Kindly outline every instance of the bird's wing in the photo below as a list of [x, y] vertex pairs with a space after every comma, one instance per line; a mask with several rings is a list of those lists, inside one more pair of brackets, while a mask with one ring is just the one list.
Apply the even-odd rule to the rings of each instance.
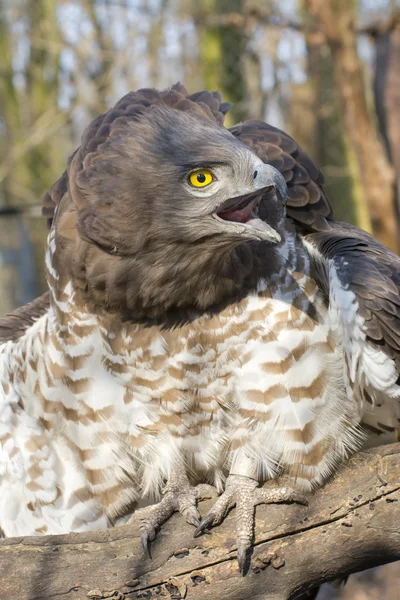
[[46, 292], [31, 302], [0, 318], [0, 344], [10, 341], [14, 341], [21, 337], [32, 324], [47, 312], [50, 302], [50, 297], [49, 292]]
[[330, 319], [342, 343], [347, 366], [345, 376], [348, 385], [362, 402], [363, 420], [371, 428], [381, 432], [400, 428], [400, 257], [379, 243], [367, 233], [351, 225], [333, 222], [329, 231], [308, 234], [302, 239], [312, 259], [329, 301]]
[[332, 209], [329, 201], [323, 189], [324, 177], [312, 160], [288, 134], [262, 121], [250, 120], [236, 125], [230, 129], [231, 133], [252, 149], [264, 162], [270, 164], [279, 170], [285, 178], [288, 188], [288, 202], [287, 207], [288, 215], [294, 219], [299, 227], [306, 231], [319, 231], [328, 229], [332, 215]]

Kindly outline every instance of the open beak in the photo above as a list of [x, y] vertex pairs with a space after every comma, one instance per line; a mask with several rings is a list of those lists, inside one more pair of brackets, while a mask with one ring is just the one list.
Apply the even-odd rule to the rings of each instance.
[[218, 207], [213, 216], [220, 220], [224, 221], [231, 224], [235, 224], [235, 231], [253, 239], [275, 243], [279, 243], [282, 240], [280, 234], [266, 222], [259, 217], [259, 208], [262, 202], [279, 202], [286, 203], [287, 197], [287, 187], [284, 178], [278, 170], [268, 164], [263, 166], [256, 182], [260, 187], [253, 192], [237, 197], [228, 200]]
[[246, 195], [231, 199], [226, 202], [220, 207], [216, 214], [221, 219], [225, 221], [244, 224], [244, 226], [259, 230], [264, 233], [264, 237], [273, 242], [280, 242], [280, 235], [269, 225], [264, 221], [259, 218], [259, 206], [265, 195], [273, 189], [273, 185], [268, 187]]

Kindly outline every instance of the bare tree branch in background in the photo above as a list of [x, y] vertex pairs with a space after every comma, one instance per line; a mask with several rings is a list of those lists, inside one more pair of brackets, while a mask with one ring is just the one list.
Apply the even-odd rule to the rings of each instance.
[[276, 3], [268, 3], [268, 6], [254, 6], [256, 5], [245, 6], [243, 10], [239, 11], [234, 9], [224, 13], [208, 15], [206, 23], [209, 27], [221, 26], [229, 26], [241, 29], [247, 29], [253, 27], [255, 23], [267, 25], [280, 29], [288, 28], [301, 31], [303, 27], [302, 21], [295, 19], [289, 19], [281, 14]]
[[[16, 168], [21, 160], [25, 160], [29, 157], [48, 140], [53, 138], [56, 133], [69, 121], [70, 111], [66, 111], [62, 113], [55, 107], [48, 109], [39, 115], [27, 132], [26, 138], [22, 139], [15, 143], [5, 157], [5, 159], [0, 166], [0, 183]], [[37, 202], [41, 199], [41, 189], [38, 196], [33, 189], [29, 188], [29, 196], [26, 197], [26, 201]], [[13, 188], [13, 181], [9, 181], [9, 188], [12, 194]]]

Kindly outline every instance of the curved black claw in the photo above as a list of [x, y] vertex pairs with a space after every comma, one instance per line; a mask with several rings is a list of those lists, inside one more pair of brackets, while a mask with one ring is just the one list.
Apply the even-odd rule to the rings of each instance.
[[196, 516], [192, 514], [186, 517], [186, 521], [190, 524], [197, 528], [200, 526], [201, 522]]
[[212, 527], [215, 517], [214, 513], [209, 513], [206, 517], [202, 519], [200, 523], [198, 525], [194, 534], [195, 539], [196, 538], [198, 537], [207, 530]]
[[250, 548], [245, 546], [242, 546], [238, 545], [237, 557], [238, 561], [239, 570], [242, 576], [245, 576], [248, 571], [249, 565], [249, 552]]
[[152, 559], [151, 552], [151, 537], [149, 532], [148, 531], [144, 531], [141, 535], [141, 540], [142, 546], [148, 558]]
[[151, 558], [150, 546], [156, 537], [156, 533], [163, 523], [167, 521], [174, 512], [179, 512], [183, 515], [187, 522], [197, 528], [201, 525], [201, 520], [200, 515], [197, 509], [197, 503], [199, 499], [212, 497], [216, 495], [216, 490], [207, 484], [200, 484], [195, 487], [191, 486], [184, 472], [180, 472], [173, 475], [164, 489], [162, 499], [157, 504], [140, 509], [132, 518], [139, 518], [140, 522], [141, 542], [146, 555]]

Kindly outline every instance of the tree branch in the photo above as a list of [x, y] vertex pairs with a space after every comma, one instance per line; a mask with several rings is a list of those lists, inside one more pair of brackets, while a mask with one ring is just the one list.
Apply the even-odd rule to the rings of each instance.
[[400, 25], [400, 9], [396, 8], [387, 18], [377, 19], [369, 23], [359, 24], [356, 29], [358, 34], [365, 34], [371, 36], [372, 38], [376, 38], [382, 35], [390, 33]]
[[[234, 512], [210, 534], [194, 540], [193, 529], [176, 514], [162, 528], [153, 544], [153, 559], [146, 558], [141, 547], [137, 522], [105, 531], [55, 536], [12, 538], [0, 541], [0, 586], [2, 597], [23, 600], [86, 600], [90, 598], [106, 598], [138, 600], [149, 600], [159, 598], [197, 600], [239, 600], [246, 597], [255, 600], [286, 600], [324, 582], [361, 570], [400, 559], [400, 444], [394, 444], [356, 454], [337, 474], [333, 480], [310, 498], [310, 506], [286, 505], [262, 506], [257, 509], [256, 538], [250, 570], [245, 578], [239, 575], [236, 559]], [[203, 515], [211, 505], [210, 501], [201, 504], [200, 509]]]
[[[242, 12], [234, 12], [208, 15], [206, 19], [203, 19], [205, 25], [212, 27], [224, 26], [235, 27], [239, 29], [246, 29], [250, 28], [256, 24], [266, 25], [277, 29], [289, 29], [301, 32], [308, 36], [316, 37], [319, 43], [326, 42], [326, 34], [315, 24], [311, 27], [304, 24], [304, 19], [293, 19], [284, 17], [275, 7], [268, 8], [252, 7]], [[354, 22], [354, 28], [355, 32], [360, 35], [368, 35], [374, 38], [394, 30], [400, 23], [400, 9], [394, 9], [392, 13], [387, 17], [377, 19], [367, 22]]]

